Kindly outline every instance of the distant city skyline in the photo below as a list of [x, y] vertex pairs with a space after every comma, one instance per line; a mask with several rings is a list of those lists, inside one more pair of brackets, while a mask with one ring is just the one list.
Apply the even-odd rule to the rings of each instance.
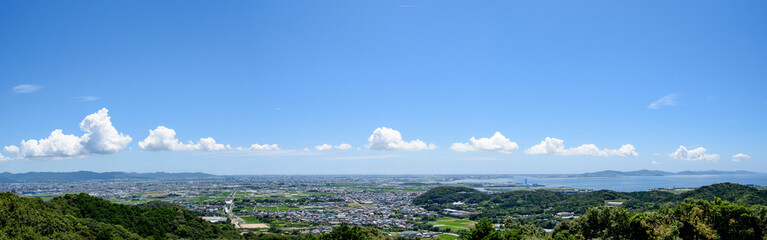
[[292, 4], [277, 1], [212, 3], [191, 1], [67, 3], [46, 0], [39, 3], [5, 2], [0, 9], [0, 60], [0, 106], [4, 115], [0, 130], [0, 172], [58, 171], [201, 172], [216, 174], [482, 174], [579, 173], [606, 170], [744, 170], [760, 172], [767, 170], [765, 143], [767, 115], [767, 30], [767, 3], [758, 1], [726, 2], [625, 2], [573, 3], [437, 1], [361, 2], [329, 1]]

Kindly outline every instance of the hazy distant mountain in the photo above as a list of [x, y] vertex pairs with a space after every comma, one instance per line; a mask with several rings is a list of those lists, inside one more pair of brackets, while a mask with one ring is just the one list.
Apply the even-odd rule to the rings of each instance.
[[621, 171], [607, 170], [597, 172], [571, 175], [578, 177], [606, 177], [629, 176], [657, 176], [680, 175], [715, 175], [738, 174], [758, 174], [755, 172], [745, 171], [741, 170], [737, 171], [718, 171], [714, 170], [702, 171], [683, 171], [678, 173], [655, 170], [642, 170], [623, 172]]
[[578, 176], [587, 177], [605, 177], [626, 176], [658, 176], [673, 175], [675, 173], [656, 170], [643, 170], [623, 172], [621, 171], [607, 170], [605, 171], [596, 172], [590, 173], [578, 174]]
[[134, 180], [175, 179], [186, 179], [209, 178], [218, 177], [214, 175], [198, 172], [194, 173], [167, 173], [163, 172], [149, 173], [106, 172], [101, 173], [86, 171], [79, 171], [77, 172], [39, 172], [19, 173], [17, 174], [5, 172], [0, 174], [0, 182], [3, 183], [26, 182], [67, 182], [80, 181], [103, 180], [119, 180], [123, 179], [130, 180]]

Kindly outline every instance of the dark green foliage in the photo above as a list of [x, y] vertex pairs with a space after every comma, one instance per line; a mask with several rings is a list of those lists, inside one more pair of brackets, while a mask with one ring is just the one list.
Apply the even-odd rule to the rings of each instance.
[[628, 239], [632, 240], [655, 239], [708, 239], [731, 240], [755, 240], [766, 239], [767, 227], [767, 207], [761, 206], [749, 206], [741, 204], [732, 203], [718, 199], [712, 201], [688, 199], [674, 208], [665, 208], [655, 211], [640, 213], [633, 213], [621, 207], [611, 208], [593, 208], [588, 210], [586, 214], [572, 221], [565, 221], [556, 226], [553, 233], [549, 235], [543, 232], [541, 228], [531, 224], [521, 225], [516, 220], [508, 219], [505, 223], [503, 229], [494, 229], [490, 220], [481, 218], [474, 227], [460, 234], [461, 240], [525, 239], [531, 238], [564, 240], [587, 239], [618, 240]]
[[71, 215], [63, 214], [58, 207], [36, 198], [22, 198], [10, 193], [0, 193], [0, 239], [94, 239], [103, 238], [126, 239], [140, 239], [140, 236], [127, 230], [121, 226], [104, 223], [89, 219], [78, 218]]
[[767, 190], [759, 190], [755, 188], [731, 183], [721, 183], [708, 186], [704, 186], [691, 191], [679, 195], [680, 199], [692, 198], [694, 199], [713, 200], [717, 198], [735, 203], [755, 205], [767, 205]]
[[529, 190], [510, 191], [496, 194], [483, 193], [467, 187], [438, 187], [428, 191], [413, 200], [413, 204], [421, 205], [430, 210], [439, 211], [445, 208], [455, 208], [451, 203], [459, 201], [474, 204], [482, 209], [479, 214], [472, 216], [473, 220], [484, 217], [491, 218], [496, 218], [521, 214], [541, 214], [565, 211], [583, 214], [590, 208], [604, 206], [606, 201], [618, 200], [624, 203], [623, 207], [635, 211], [646, 211], [672, 207], [687, 198], [712, 200], [716, 197], [736, 203], [767, 205], [767, 191], [741, 185], [728, 183], [722, 183], [703, 187], [681, 194], [675, 194], [663, 191], [626, 192], [618, 192], [607, 190], [603, 190], [579, 194], [565, 194], [542, 190], [527, 191]]
[[554, 235], [566, 239], [571, 236], [592, 239], [685, 239], [757, 240], [762, 239], [767, 228], [765, 219], [761, 208], [732, 203], [718, 199], [712, 201], [688, 199], [674, 208], [667, 208], [652, 212], [640, 213], [632, 213], [622, 208], [592, 208], [582, 217], [571, 222], [564, 222], [555, 229]]
[[542, 238], [546, 237], [545, 231], [541, 228], [535, 225], [531, 224], [522, 225], [515, 220], [507, 219], [503, 225], [503, 229], [498, 229], [494, 228], [492, 222], [485, 218], [483, 218], [478, 220], [477, 224], [473, 227], [461, 233], [459, 237], [460, 240], [515, 240], [531, 238], [531, 237]]
[[503, 239], [500, 232], [494, 229], [491, 221], [487, 219], [483, 218], [478, 221], [475, 227], [471, 228], [467, 231], [460, 234], [459, 239], [462, 240], [498, 240]]
[[421, 205], [426, 204], [439, 204], [450, 203], [460, 201], [468, 201], [469, 198], [473, 202], [480, 201], [486, 194], [482, 193], [475, 189], [466, 187], [442, 186], [444, 187], [437, 187], [430, 190], [413, 200], [413, 204]]
[[176, 206], [163, 203], [151, 203], [144, 206], [131, 206], [114, 204], [102, 199], [90, 196], [86, 194], [71, 194], [55, 198], [49, 202], [45, 202], [39, 199], [18, 197], [10, 193], [1, 193], [0, 198], [0, 228], [2, 228], [0, 239], [14, 238], [31, 239], [41, 239], [46, 237], [53, 239], [141, 239], [145, 237], [151, 237], [155, 239], [174, 239], [178, 238], [199, 239], [213, 239], [221, 237], [229, 239], [241, 239], [242, 237], [233, 229], [224, 230], [203, 220]]
[[328, 234], [322, 237], [323, 240], [362, 240], [366, 239], [366, 234], [362, 230], [360, 226], [350, 226], [344, 222], [338, 227]]

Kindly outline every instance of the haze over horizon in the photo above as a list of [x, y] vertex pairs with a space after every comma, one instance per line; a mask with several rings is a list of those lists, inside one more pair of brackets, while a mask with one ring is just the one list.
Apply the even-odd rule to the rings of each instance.
[[0, 98], [4, 124], [0, 124], [0, 172], [122, 171], [127, 172], [202, 172], [221, 175], [282, 174], [549, 174], [650, 169], [674, 172], [708, 170], [763, 172], [767, 167], [765, 145], [767, 114], [767, 24], [767, 3], [759, 1], [721, 2], [601, 2], [591, 5], [576, 2], [362, 1], [328, 1], [293, 4], [277, 1], [241, 2], [171, 1], [155, 2], [16, 2], [3, 2], [0, 17]]

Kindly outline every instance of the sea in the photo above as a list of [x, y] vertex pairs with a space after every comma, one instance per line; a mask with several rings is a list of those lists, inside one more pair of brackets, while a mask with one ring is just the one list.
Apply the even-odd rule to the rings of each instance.
[[726, 182], [748, 185], [767, 186], [767, 174], [730, 174], [708, 175], [677, 175], [655, 176], [632, 176], [610, 177], [551, 177], [529, 176], [519, 176], [499, 178], [481, 179], [472, 179], [470, 178], [457, 180], [443, 183], [525, 183], [525, 179], [529, 185], [535, 184], [544, 185], [545, 188], [560, 187], [583, 189], [601, 190], [603, 189], [624, 192], [644, 191], [653, 189], [664, 188], [695, 188], [707, 185]]

